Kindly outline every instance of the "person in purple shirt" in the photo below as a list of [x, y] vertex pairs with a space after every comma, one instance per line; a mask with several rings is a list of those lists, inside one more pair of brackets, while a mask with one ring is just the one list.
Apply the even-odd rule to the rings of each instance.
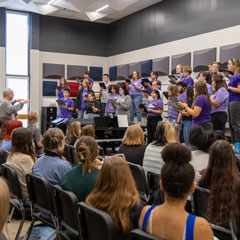
[[211, 95], [213, 94], [213, 90], [212, 88], [211, 81], [212, 77], [211, 77], [210, 73], [206, 72], [201, 72], [199, 73], [197, 78], [199, 82], [203, 82], [206, 83], [208, 91], [208, 94]]
[[225, 132], [225, 125], [227, 121], [227, 107], [229, 99], [229, 94], [227, 90], [227, 85], [225, 81], [222, 76], [223, 75], [214, 75], [212, 81], [212, 85], [214, 90], [214, 94], [210, 98], [212, 106], [211, 117], [211, 119], [213, 126], [214, 131], [219, 130]]
[[72, 99], [70, 97], [70, 92], [69, 88], [65, 88], [63, 94], [64, 92], [64, 97], [63, 101], [65, 102], [65, 105], [59, 105], [60, 111], [61, 109], [60, 116], [62, 118], [71, 118], [72, 116], [72, 112], [74, 109], [74, 103]]
[[176, 73], [175, 77], [176, 77], [178, 81], [182, 81], [184, 79], [183, 70], [183, 65], [181, 64], [177, 64], [176, 67]]
[[193, 69], [189, 66], [184, 66], [183, 69], [183, 73], [184, 77], [183, 82], [185, 82], [188, 88], [188, 86], [193, 86], [194, 84], [194, 82], [191, 76], [192, 70]]
[[228, 69], [233, 71], [234, 75], [229, 77], [228, 89], [229, 93], [229, 99], [228, 110], [229, 122], [231, 133], [231, 141], [236, 145], [240, 143], [240, 63], [239, 59], [233, 58], [228, 61]]
[[87, 79], [89, 82], [89, 88], [92, 89], [94, 82], [95, 81], [91, 78], [90, 77], [90, 73], [91, 72], [87, 71], [85, 72], [84, 73], [84, 79]]
[[130, 84], [128, 84], [129, 92], [129, 94], [131, 98], [130, 115], [130, 123], [132, 124], [134, 121], [134, 115], [136, 111], [137, 116], [137, 120], [139, 124], [141, 124], [142, 118], [142, 113], [140, 108], [139, 105], [142, 104], [143, 95], [142, 88], [143, 90], [143, 86], [141, 83], [140, 76], [138, 72], [134, 71], [133, 74], [133, 78]]
[[119, 92], [119, 85], [117, 84], [111, 84], [110, 86], [109, 84], [108, 91], [109, 94], [105, 109], [105, 116], [111, 116], [109, 115], [115, 116], [116, 114], [116, 108], [114, 106], [114, 101], [115, 103], [117, 99], [120, 95]]
[[163, 103], [161, 99], [160, 98], [160, 94], [158, 90], [153, 90], [151, 96], [152, 96], [152, 100], [149, 103], [147, 107], [147, 113], [148, 111], [147, 118], [147, 126], [148, 140], [148, 144], [150, 144], [155, 139], [154, 135], [156, 130], [156, 126], [158, 125], [159, 121], [162, 121], [162, 117], [161, 116], [163, 109]]
[[183, 102], [187, 102], [186, 92], [187, 84], [183, 81], [181, 81], [177, 83], [177, 86], [178, 88], [183, 101]]
[[[56, 89], [56, 92], [57, 100], [63, 100], [64, 98], [63, 92], [64, 88], [69, 88], [67, 81], [65, 77], [61, 77], [61, 78]], [[57, 104], [57, 119], [60, 115], [60, 110]]]
[[208, 131], [213, 129], [213, 127], [211, 121], [211, 105], [210, 98], [208, 92], [207, 85], [203, 82], [196, 82], [194, 86], [195, 94], [194, 99], [194, 103], [193, 108], [190, 108], [187, 103], [183, 103], [179, 102], [178, 105], [189, 113], [193, 117], [192, 120], [192, 124], [195, 125], [201, 125], [204, 130]]

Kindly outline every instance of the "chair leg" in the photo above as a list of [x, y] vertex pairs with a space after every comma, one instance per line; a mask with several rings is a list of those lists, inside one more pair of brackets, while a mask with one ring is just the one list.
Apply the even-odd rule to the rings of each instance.
[[20, 236], [22, 228], [24, 224], [26, 216], [25, 213], [22, 213], [22, 219], [19, 226], [18, 231], [16, 235], [15, 240], [18, 240]]
[[25, 239], [25, 240], [29, 240], [33, 227], [35, 222], [34, 218], [33, 218], [30, 226], [26, 234]]
[[8, 221], [6, 222], [10, 223], [12, 220], [13, 214], [15, 209], [14, 208], [13, 206], [12, 209], [8, 218]]

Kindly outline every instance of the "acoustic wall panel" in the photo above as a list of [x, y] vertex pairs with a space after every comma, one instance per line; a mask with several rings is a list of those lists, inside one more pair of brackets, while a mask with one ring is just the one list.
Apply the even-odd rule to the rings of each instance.
[[84, 77], [84, 71], [85, 73], [88, 69], [88, 67], [86, 66], [69, 65], [67, 65], [67, 66], [67, 78], [68, 80], [72, 80], [83, 79]]
[[103, 69], [102, 67], [90, 67], [90, 77], [95, 81], [102, 81]]
[[65, 65], [61, 64], [55, 64], [43, 63], [43, 78], [46, 79], [58, 79], [65, 76]]
[[240, 43], [236, 44], [233, 44], [220, 47], [220, 62], [224, 65], [221, 67], [226, 68], [227, 68], [227, 64], [229, 59], [232, 58], [240, 58]]
[[129, 78], [129, 68], [128, 64], [123, 65], [117, 66], [117, 80], [124, 80]]
[[172, 61], [171, 66], [171, 72], [172, 74], [176, 74], [176, 65], [178, 64], [182, 64], [184, 66], [190, 66], [191, 64], [191, 53], [189, 52], [190, 53], [186, 53], [175, 55], [174, 54], [171, 58]]
[[132, 74], [134, 70], [135, 71], [139, 72], [140, 77], [141, 75], [141, 62], [137, 62], [133, 63], [130, 63], [129, 66], [129, 78], [132, 78]]
[[56, 94], [57, 82], [55, 81], [43, 81], [43, 96], [56, 96]]
[[208, 71], [208, 66], [211, 62], [216, 61], [216, 48], [210, 48], [212, 49], [207, 49], [193, 52], [193, 71], [196, 72], [204, 71]]
[[160, 58], [156, 59], [153, 59], [152, 67], [152, 71], [154, 71], [158, 72], [158, 75], [161, 76], [165, 76], [169, 74], [169, 56], [167, 57]]
[[150, 74], [152, 70], [152, 60], [145, 60], [147, 61], [142, 61], [141, 64], [141, 73], [142, 77], [150, 77]]
[[113, 66], [109, 68], [109, 71], [110, 81], [114, 81], [117, 80], [117, 66]]

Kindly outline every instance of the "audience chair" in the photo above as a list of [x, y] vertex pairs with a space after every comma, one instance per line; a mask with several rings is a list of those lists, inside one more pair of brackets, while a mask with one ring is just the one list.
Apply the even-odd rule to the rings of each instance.
[[150, 234], [144, 232], [139, 229], [135, 229], [131, 231], [128, 235], [128, 236], [127, 240], [164, 240], [159, 238], [158, 238]]
[[31, 174], [27, 174], [26, 176], [26, 180], [29, 197], [31, 208], [32, 217], [32, 221], [27, 233], [25, 239], [28, 240], [31, 234], [33, 226], [36, 221], [39, 221], [51, 227], [56, 229], [57, 231], [58, 232], [54, 209], [53, 204], [52, 192], [52, 188], [50, 184], [45, 178]]
[[80, 224], [81, 231], [81, 235], [82, 239], [87, 240], [117, 240], [118, 238], [113, 222], [111, 218], [108, 214], [104, 212], [89, 206], [85, 203], [84, 202], [80, 202], [79, 204], [78, 202], [78, 216]]
[[67, 160], [68, 161], [74, 166], [75, 164], [76, 166], [75, 154], [74, 150], [75, 150], [74, 146], [68, 145], [70, 144], [65, 144], [64, 149], [64, 156]]
[[140, 197], [143, 202], [147, 202], [148, 200], [149, 194], [149, 190], [146, 178], [145, 173], [142, 167], [142, 166], [128, 162], [128, 164], [130, 168], [131, 172], [136, 184], [136, 186], [138, 190]]
[[7, 158], [9, 154], [9, 152], [3, 149], [0, 149], [0, 165], [4, 163], [6, 163]]
[[[209, 221], [207, 218], [207, 214], [208, 198], [210, 191], [207, 189], [206, 189], [196, 186], [195, 189], [194, 193], [192, 195], [192, 202], [194, 213], [195, 215], [200, 216], [208, 220]], [[219, 231], [219, 232], [231, 235], [232, 239], [237, 239], [236, 235], [235, 237], [235, 232], [237, 227], [237, 223], [235, 221], [229, 223], [230, 229], [225, 228], [221, 226], [219, 226], [209, 222], [209, 223], [213, 230]]]
[[[53, 197], [55, 212], [55, 214], [58, 220], [59, 226], [59, 230], [58, 234], [60, 238], [61, 239], [71, 240], [71, 232], [73, 236], [74, 234], [74, 239], [81, 239], [80, 228], [78, 220], [77, 211], [77, 207], [78, 199], [74, 193], [67, 191], [63, 190], [60, 185], [57, 185], [53, 186]], [[68, 232], [65, 231], [67, 230]]]
[[15, 199], [10, 199], [10, 204], [12, 208], [11, 212], [9, 216], [9, 221], [10, 221], [15, 210], [21, 213], [22, 217], [17, 233], [15, 238], [16, 240], [19, 239], [20, 234], [26, 218], [26, 216], [29, 212], [30, 214], [30, 207], [24, 207], [24, 202], [21, 188], [19, 180], [17, 174], [16, 170], [10, 166], [6, 164], [2, 164], [1, 167], [1, 173], [3, 177], [7, 180], [11, 195]]
[[150, 190], [154, 188], [160, 188], [160, 174], [158, 174], [151, 172], [147, 172], [147, 177], [148, 185]]

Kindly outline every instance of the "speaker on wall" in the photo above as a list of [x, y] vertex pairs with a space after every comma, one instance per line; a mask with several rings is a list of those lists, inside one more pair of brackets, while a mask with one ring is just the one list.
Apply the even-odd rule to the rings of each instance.
[[221, 67], [226, 68], [227, 68], [227, 66], [228, 60], [235, 57], [236, 58], [240, 58], [240, 43], [236, 43], [238, 44], [233, 44], [220, 47], [220, 62], [224, 65]]
[[158, 72], [158, 76], [164, 76], [169, 75], [169, 55], [168, 57], [164, 57], [155, 59], [153, 59], [152, 67], [152, 71], [154, 71]]
[[207, 49], [193, 52], [193, 71], [196, 72], [204, 71], [208, 71], [208, 66], [211, 62], [216, 61], [216, 48], [210, 48], [212, 49]]
[[150, 77], [150, 74], [152, 70], [152, 60], [145, 60], [147, 61], [142, 61], [141, 64], [141, 76], [144, 77]]
[[110, 81], [114, 81], [117, 80], [117, 66], [113, 66], [109, 68], [109, 73]]
[[43, 81], [43, 96], [56, 96], [56, 94], [57, 82], [55, 81]]
[[121, 65], [117, 66], [117, 80], [124, 80], [129, 78], [129, 68], [128, 64], [124, 64], [126, 65]]
[[67, 78], [68, 80], [72, 80], [83, 79], [84, 77], [84, 71], [85, 73], [88, 69], [88, 67], [86, 66], [69, 65], [67, 65], [67, 66]]
[[103, 69], [102, 67], [90, 67], [90, 78], [91, 78], [95, 81], [102, 81]]
[[187, 53], [186, 53], [175, 55], [174, 54], [171, 58], [172, 62], [171, 67], [171, 72], [172, 74], [176, 74], [176, 65], [178, 64], [182, 64], [184, 66], [191, 66], [191, 52]]
[[133, 71], [135, 71], [139, 72], [140, 77], [141, 75], [141, 62], [136, 62], [134, 63], [130, 63], [129, 66], [129, 78], [132, 78]]
[[55, 64], [43, 63], [43, 78], [46, 79], [60, 79], [60, 78], [65, 76], [65, 65], [61, 64]]

